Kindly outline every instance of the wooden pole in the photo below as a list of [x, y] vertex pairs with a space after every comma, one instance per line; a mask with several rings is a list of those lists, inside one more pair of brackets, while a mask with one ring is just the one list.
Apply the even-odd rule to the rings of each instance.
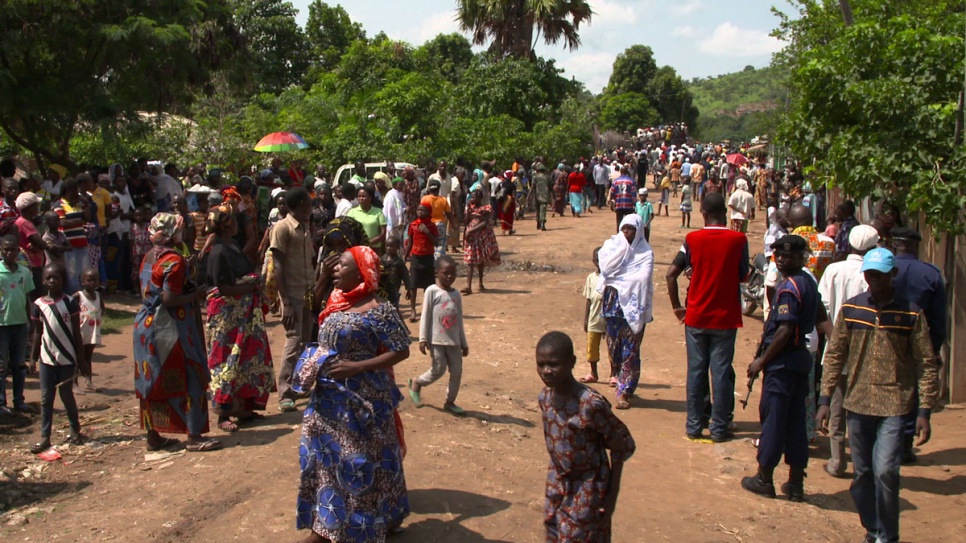
[[853, 24], [853, 16], [849, 1], [850, 0], [839, 0], [839, 3], [845, 25], [848, 27]]

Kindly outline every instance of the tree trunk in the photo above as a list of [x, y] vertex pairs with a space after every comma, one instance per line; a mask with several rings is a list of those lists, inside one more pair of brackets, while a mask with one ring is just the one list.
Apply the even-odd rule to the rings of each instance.
[[849, 0], [839, 0], [839, 3], [845, 25], [848, 27], [853, 24], [853, 16]]

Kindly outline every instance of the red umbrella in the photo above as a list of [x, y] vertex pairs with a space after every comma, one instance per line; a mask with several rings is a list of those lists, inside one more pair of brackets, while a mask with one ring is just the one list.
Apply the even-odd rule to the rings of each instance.
[[743, 155], [739, 153], [734, 153], [727, 156], [726, 159], [727, 163], [740, 167], [748, 164], [749, 160]]

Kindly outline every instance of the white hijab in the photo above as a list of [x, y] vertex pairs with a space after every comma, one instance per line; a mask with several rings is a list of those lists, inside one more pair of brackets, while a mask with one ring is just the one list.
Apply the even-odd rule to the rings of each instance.
[[597, 288], [598, 292], [603, 293], [606, 287], [614, 287], [618, 293], [619, 301], [624, 317], [634, 334], [640, 333], [645, 324], [652, 321], [653, 283], [652, 279], [654, 262], [652, 249], [644, 237], [644, 231], [641, 219], [637, 214], [628, 214], [621, 221], [620, 226], [630, 225], [636, 229], [634, 241], [630, 244], [623, 233], [619, 232], [604, 242], [598, 256], [601, 275]]

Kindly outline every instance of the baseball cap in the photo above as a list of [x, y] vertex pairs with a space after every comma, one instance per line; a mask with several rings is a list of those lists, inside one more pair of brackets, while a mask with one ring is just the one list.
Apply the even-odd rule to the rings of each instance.
[[866, 251], [875, 247], [878, 243], [880, 238], [877, 231], [871, 225], [857, 225], [851, 229], [848, 238], [849, 245], [858, 251]]
[[803, 252], [808, 250], [809, 248], [808, 242], [800, 236], [794, 235], [786, 235], [772, 243], [770, 247], [773, 251], [785, 253]]
[[883, 248], [877, 248], [868, 252], [864, 257], [861, 269], [862, 272], [873, 270], [885, 273], [891, 272], [894, 268], [894, 256], [892, 252]]

